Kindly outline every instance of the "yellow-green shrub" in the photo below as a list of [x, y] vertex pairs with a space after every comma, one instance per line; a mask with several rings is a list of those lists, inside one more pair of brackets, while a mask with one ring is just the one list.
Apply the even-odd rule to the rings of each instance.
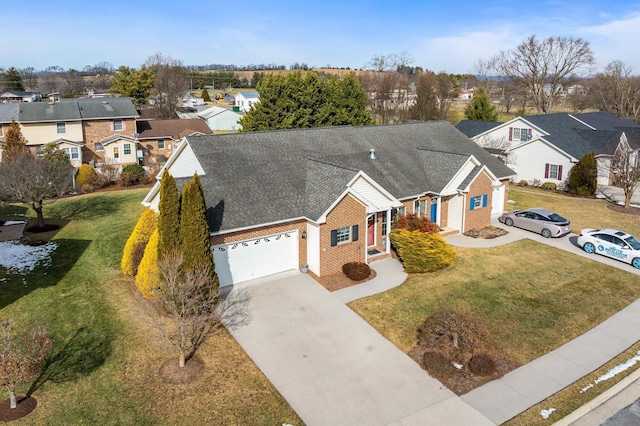
[[136, 276], [136, 283], [143, 297], [151, 300], [153, 297], [154, 288], [160, 287], [160, 274], [158, 262], [158, 230], [156, 229], [151, 236], [144, 252], [144, 255], [138, 269], [138, 273]]
[[157, 229], [158, 216], [154, 210], [146, 209], [140, 216], [136, 225], [125, 245], [121, 262], [121, 268], [124, 274], [131, 276], [136, 275], [140, 260], [135, 253], [140, 251], [138, 246], [147, 244], [153, 232]]
[[96, 178], [97, 173], [94, 168], [87, 164], [82, 164], [79, 168], [77, 172], [76, 179], [76, 183], [81, 187], [87, 184], [93, 184]]
[[416, 231], [411, 231], [400, 229], [393, 229], [390, 233], [390, 239], [403, 263], [406, 273], [423, 273], [436, 271], [450, 265], [456, 259], [456, 254], [453, 248], [438, 234], [433, 234]]

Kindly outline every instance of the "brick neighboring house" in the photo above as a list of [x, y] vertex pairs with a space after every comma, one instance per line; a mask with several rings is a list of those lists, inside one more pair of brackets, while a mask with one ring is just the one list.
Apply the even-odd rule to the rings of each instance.
[[205, 121], [199, 118], [193, 119], [151, 120], [138, 120], [136, 124], [138, 133], [138, 147], [143, 150], [143, 154], [146, 162], [150, 162], [165, 163], [172, 153], [177, 142], [184, 137], [197, 134], [211, 134], [213, 133]]
[[[135, 154], [136, 144], [135, 140], [137, 111], [129, 98], [120, 98], [98, 99], [80, 98], [78, 99], [66, 99], [56, 102], [27, 102], [12, 104], [0, 104], [0, 122], [2, 129], [0, 135], [4, 136], [4, 129], [14, 118], [20, 125], [22, 134], [27, 141], [27, 145], [35, 152], [41, 152], [43, 145], [54, 142], [69, 155], [72, 164], [78, 166], [83, 163], [92, 163], [96, 165], [107, 163], [123, 163], [113, 156], [132, 149]], [[128, 138], [132, 140], [124, 140], [114, 152], [113, 136]], [[111, 149], [105, 150], [105, 144], [111, 144]]]
[[[306, 264], [313, 273], [323, 276], [339, 272], [343, 264], [352, 261], [370, 262], [390, 255], [388, 236], [393, 217], [398, 213], [415, 213], [425, 215], [440, 226], [444, 233], [454, 233], [489, 225], [492, 214], [501, 214], [506, 208], [506, 186], [513, 172], [445, 121], [396, 125], [356, 127], [351, 126], [186, 137], [164, 166], [182, 187], [196, 172], [201, 176], [207, 204], [212, 248], [221, 285], [228, 285], [286, 270], [297, 269]], [[158, 209], [160, 183], [159, 179], [143, 201], [144, 205]]]

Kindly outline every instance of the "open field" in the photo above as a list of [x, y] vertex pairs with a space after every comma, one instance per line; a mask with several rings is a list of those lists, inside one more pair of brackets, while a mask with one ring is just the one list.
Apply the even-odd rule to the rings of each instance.
[[[207, 366], [204, 376], [193, 385], [168, 385], [160, 379], [157, 372], [163, 362], [172, 356], [160, 341], [148, 338], [152, 333], [136, 311], [135, 286], [119, 270], [122, 248], [142, 209], [140, 202], [147, 188], [86, 195], [60, 200], [45, 207], [46, 223], [59, 223], [64, 227], [52, 237], [58, 245], [49, 268], [38, 267], [25, 276], [8, 274], [0, 268], [0, 279], [3, 290], [0, 294], [0, 318], [14, 317], [24, 324], [45, 324], [55, 341], [53, 352], [45, 369], [38, 379], [21, 387], [18, 392], [23, 395], [30, 387], [38, 401], [38, 408], [18, 424], [180, 424], [272, 425], [285, 423], [302, 424], [300, 419], [226, 331], [210, 339], [198, 353]], [[0, 207], [0, 219], [16, 219], [15, 214], [32, 213], [20, 206]]]

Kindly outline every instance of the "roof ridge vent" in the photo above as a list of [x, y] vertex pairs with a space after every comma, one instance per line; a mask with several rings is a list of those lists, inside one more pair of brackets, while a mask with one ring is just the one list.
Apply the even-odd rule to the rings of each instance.
[[373, 160], [377, 159], [376, 158], [376, 152], [374, 148], [372, 148], [369, 150], [370, 154], [370, 158]]

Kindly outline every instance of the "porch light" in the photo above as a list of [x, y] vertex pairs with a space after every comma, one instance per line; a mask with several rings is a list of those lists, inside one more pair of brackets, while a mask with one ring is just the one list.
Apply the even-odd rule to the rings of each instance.
[[305, 231], [304, 229], [301, 235], [301, 238], [304, 239], [306, 239], [307, 235], [306, 229]]

